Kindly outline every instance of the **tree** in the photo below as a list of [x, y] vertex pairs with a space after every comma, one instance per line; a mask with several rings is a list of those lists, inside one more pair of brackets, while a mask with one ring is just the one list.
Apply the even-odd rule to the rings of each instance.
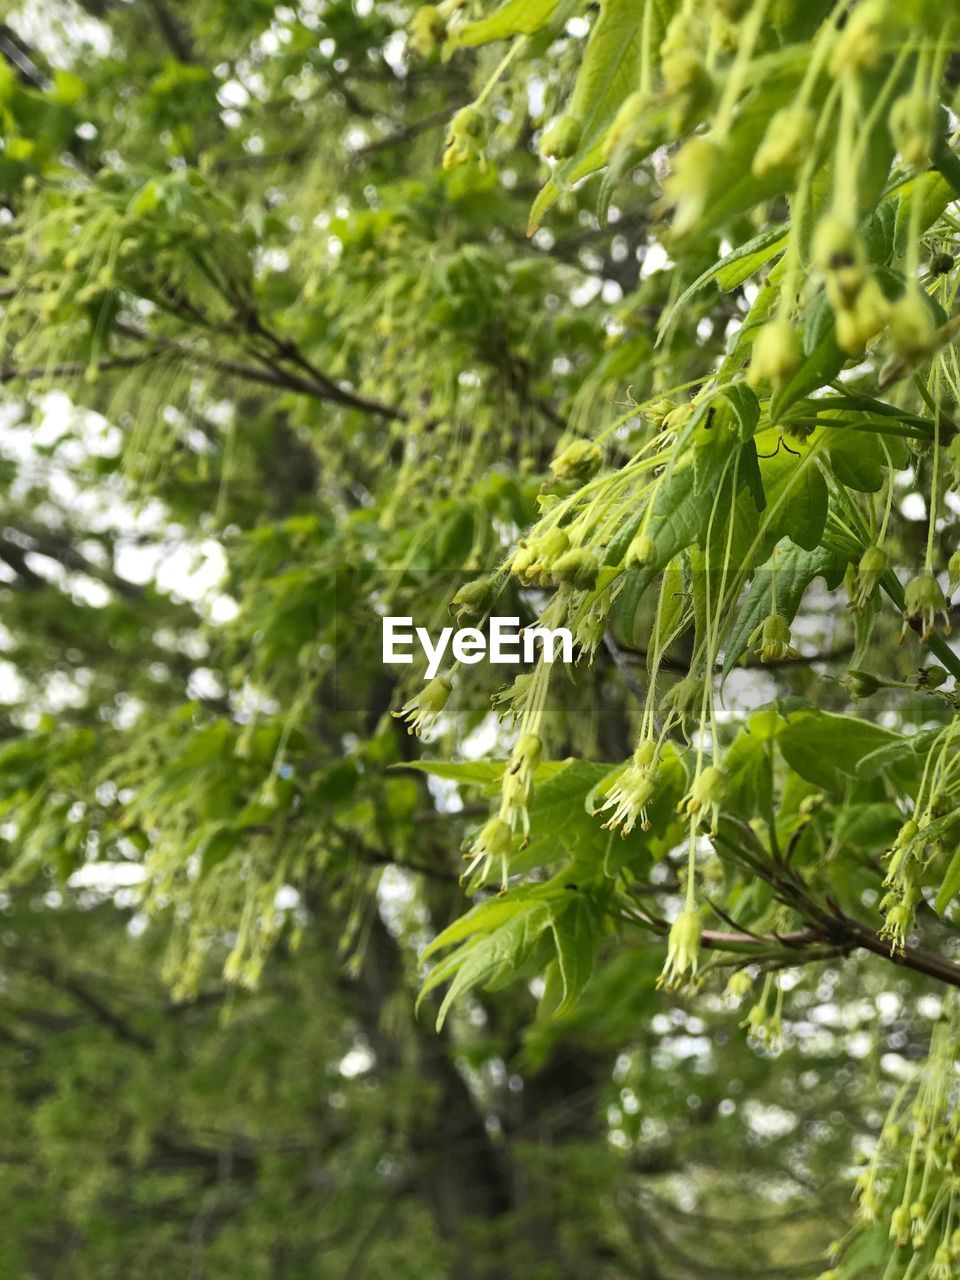
[[[0, 27], [3, 450], [0, 585], [4, 598], [0, 780], [3, 866], [4, 1270], [12, 1276], [176, 1275], [497, 1277], [952, 1276], [960, 1265], [955, 1193], [960, 780], [950, 593], [958, 584], [957, 158], [953, 133], [960, 7], [928, 0], [613, 0], [438, 4], [24, 0]], [[493, 615], [572, 632], [576, 663], [470, 664], [383, 663], [384, 616], [484, 629]]]

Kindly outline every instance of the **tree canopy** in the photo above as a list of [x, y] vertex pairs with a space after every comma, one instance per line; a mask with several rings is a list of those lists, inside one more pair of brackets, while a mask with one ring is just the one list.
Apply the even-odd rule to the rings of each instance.
[[[0, 1273], [13, 1277], [498, 1278], [944, 1280], [960, 1275], [960, 655], [950, 631], [960, 574], [960, 130], [960, 4], [955, 0], [390, 0], [18, 0], [0, 23], [0, 1093]], [[483, 662], [385, 663], [382, 620], [391, 615], [436, 633], [500, 618], [572, 633], [575, 661]]]

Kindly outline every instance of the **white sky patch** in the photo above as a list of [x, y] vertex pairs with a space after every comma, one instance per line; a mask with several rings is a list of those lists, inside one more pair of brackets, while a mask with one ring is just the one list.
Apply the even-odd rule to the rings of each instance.
[[673, 263], [664, 247], [658, 243], [651, 243], [647, 249], [642, 262], [639, 273], [641, 278], [646, 278], [658, 271], [663, 270]]
[[12, 28], [25, 42], [44, 54], [54, 67], [65, 69], [75, 65], [84, 45], [92, 48], [100, 58], [111, 52], [112, 40], [109, 27], [86, 12], [73, 0], [24, 0], [5, 16]]
[[[156, 498], [136, 503], [125, 497], [123, 477], [107, 477], [95, 486], [81, 483], [70, 469], [81, 466], [91, 457], [115, 457], [122, 446], [122, 432], [99, 414], [75, 407], [64, 393], [52, 392], [40, 399], [40, 425], [24, 420], [21, 406], [15, 402], [0, 408], [0, 454], [18, 463], [23, 479], [13, 487], [13, 497], [22, 497], [41, 477], [55, 500], [94, 531], [117, 533], [114, 569], [119, 576], [139, 585], [153, 584], [176, 600], [193, 603], [213, 622], [227, 622], [237, 615], [237, 603], [218, 590], [226, 576], [226, 557], [221, 545], [213, 536], [191, 541], [180, 526], [171, 525], [166, 508]], [[98, 608], [109, 598], [102, 584], [80, 573], [64, 578], [62, 567], [45, 559], [37, 568], [48, 580], [65, 580], [72, 594]], [[47, 459], [38, 454], [38, 449], [57, 445], [56, 453]], [[59, 515], [53, 508], [37, 512], [44, 520]], [[209, 416], [216, 418], [220, 407], [212, 405]]]
[[146, 870], [142, 864], [130, 862], [87, 862], [69, 877], [68, 883], [71, 888], [91, 888], [106, 892], [121, 888], [140, 886], [146, 879]]

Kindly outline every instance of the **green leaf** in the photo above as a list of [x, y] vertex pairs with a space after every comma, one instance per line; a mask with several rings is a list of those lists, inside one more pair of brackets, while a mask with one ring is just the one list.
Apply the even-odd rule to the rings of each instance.
[[553, 914], [549, 905], [538, 903], [516, 916], [494, 932], [475, 943], [469, 943], [448, 960], [460, 961], [455, 967], [455, 974], [439, 1009], [436, 1026], [440, 1030], [453, 1003], [475, 987], [493, 988], [504, 984], [519, 976], [519, 972], [530, 960], [541, 936], [550, 926]]
[[838, 480], [848, 487], [861, 492], [878, 492], [883, 486], [888, 470], [888, 457], [892, 458], [892, 451], [877, 433], [838, 423], [838, 428], [827, 427], [828, 437], [827, 452], [831, 469]]
[[480, 902], [438, 934], [421, 953], [419, 958], [422, 962], [437, 952], [476, 935], [493, 931], [517, 914], [530, 908], [530, 903], [520, 889], [516, 890], [507, 897], [496, 897]]
[[745, 382], [738, 382], [725, 389], [719, 398], [728, 404], [737, 422], [739, 431], [739, 439], [745, 443], [751, 442], [758, 425], [760, 417], [760, 404], [754, 391]]
[[713, 192], [694, 228], [684, 234], [685, 241], [720, 227], [737, 214], [788, 190], [794, 176], [789, 167], [771, 170], [761, 175], [755, 175], [752, 166], [754, 155], [767, 130], [771, 116], [794, 97], [806, 64], [804, 53], [788, 49], [771, 55], [766, 61], [754, 64], [754, 76], [760, 80], [746, 97], [737, 113], [724, 149], [724, 171], [722, 185]]
[[202, 839], [196, 850], [199, 861], [199, 873], [201, 878], [209, 873], [213, 868], [226, 859], [236, 846], [238, 841], [238, 834], [233, 828], [225, 823], [218, 823], [213, 830]]
[[960, 890], [960, 847], [953, 854], [935, 901], [935, 910], [942, 916]]
[[643, 24], [639, 21], [636, 0], [602, 0], [600, 11], [589, 37], [583, 60], [566, 113], [578, 122], [582, 130], [580, 144], [574, 156], [562, 162], [535, 201], [530, 214], [528, 234], [535, 230], [544, 215], [565, 188], [602, 168], [605, 162], [602, 139], [623, 101], [636, 86]]
[[769, 413], [772, 422], [779, 422], [797, 401], [830, 383], [843, 367], [847, 358], [836, 341], [834, 314], [823, 292], [820, 292], [808, 308], [804, 331], [804, 358], [799, 368], [784, 386], [776, 390], [770, 400]]
[[550, 21], [560, 4], [560, 0], [508, 0], [486, 17], [454, 27], [444, 45], [444, 58], [460, 48], [474, 47], [519, 35], [532, 35], [539, 31]]
[[903, 742], [903, 736], [866, 720], [849, 716], [804, 709], [787, 717], [787, 725], [778, 736], [778, 744], [788, 764], [803, 778], [817, 786], [833, 791], [840, 791], [850, 779], [856, 778], [861, 761], [879, 748]]
[[504, 762], [487, 760], [458, 762], [427, 760], [418, 760], [396, 764], [394, 768], [410, 768], [433, 776], [466, 784], [489, 787], [498, 782], [503, 773]]
[[848, 845], [872, 852], [889, 847], [904, 818], [897, 805], [888, 801], [849, 804], [839, 809], [832, 837], [840, 847]]
[[676, 318], [690, 301], [708, 284], [715, 282], [723, 292], [728, 292], [742, 284], [758, 269], [777, 255], [785, 248], [788, 235], [779, 225], [767, 229], [732, 251], [701, 274], [666, 311], [660, 322], [656, 345], [660, 344]]
[[563, 989], [562, 998], [553, 1015], [560, 1016], [573, 1006], [586, 986], [593, 972], [601, 936], [602, 917], [592, 899], [583, 892], [571, 892], [567, 908], [554, 917], [551, 923]]
[[760, 469], [767, 501], [762, 524], [763, 531], [775, 542], [786, 535], [801, 547], [812, 550], [818, 546], [822, 538], [828, 510], [828, 492], [825, 480], [819, 470], [809, 441], [786, 439], [782, 441], [777, 429], [769, 429], [756, 436]]
[[[397, 763], [393, 768], [412, 769], [441, 778], [492, 789], [499, 786], [507, 761], [466, 761], [460, 762], [425, 760]], [[534, 776], [536, 782], [545, 781], [566, 767], [568, 761], [544, 761], [538, 766]]]
[[772, 803], [772, 769], [769, 744], [762, 738], [743, 729], [731, 744], [724, 758], [724, 767], [728, 777], [725, 799], [725, 805], [745, 820], [756, 814], [766, 815]]
[[[656, 557], [652, 564], [625, 573], [623, 586], [614, 603], [611, 615], [616, 630], [628, 644], [635, 644], [642, 637], [636, 631], [641, 606], [648, 590], [659, 574], [680, 552], [694, 543], [701, 537], [709, 511], [696, 490], [694, 465], [675, 468], [661, 483], [648, 530], [656, 545]], [[610, 543], [606, 559], [609, 564], [621, 563], [631, 540], [644, 517], [641, 511]]]
[[[652, 570], [659, 571], [682, 550], [697, 540], [703, 526], [703, 514], [702, 503], [695, 489], [695, 466], [687, 465], [673, 467], [660, 484], [650, 522], [649, 532], [656, 546], [656, 557]], [[605, 559], [607, 565], [621, 564], [631, 541], [644, 518], [644, 512], [639, 510], [635, 517], [626, 523], [610, 541]], [[635, 572], [645, 577], [650, 576], [647, 568]]]
[[[787, 542], [777, 548], [775, 571], [777, 611], [789, 624], [797, 616], [805, 591], [816, 578], [822, 577], [832, 589], [842, 577], [847, 559], [837, 551], [822, 545], [809, 549]], [[750, 635], [772, 611], [774, 578], [771, 561], [757, 570], [725, 646], [723, 669], [724, 679], [746, 652]]]

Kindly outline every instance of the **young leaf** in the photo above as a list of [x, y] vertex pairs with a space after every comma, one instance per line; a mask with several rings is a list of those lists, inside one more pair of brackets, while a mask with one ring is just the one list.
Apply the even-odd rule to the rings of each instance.
[[582, 892], [573, 892], [565, 909], [555, 915], [551, 923], [563, 989], [562, 999], [553, 1016], [560, 1016], [574, 1005], [591, 977], [601, 936], [602, 918], [596, 905], [588, 895]]
[[535, 34], [549, 22], [560, 5], [560, 0], [508, 0], [488, 16], [454, 27], [444, 44], [444, 57], [448, 57], [458, 49], [474, 47], [515, 36]]

